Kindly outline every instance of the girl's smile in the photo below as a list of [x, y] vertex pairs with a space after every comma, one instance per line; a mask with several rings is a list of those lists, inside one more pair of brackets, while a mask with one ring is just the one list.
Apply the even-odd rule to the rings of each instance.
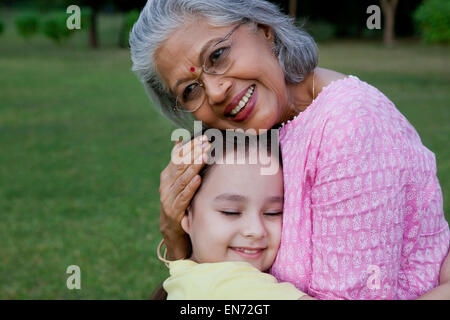
[[246, 259], [256, 259], [260, 258], [264, 251], [268, 247], [230, 247], [231, 251], [232, 250], [242, 257]]

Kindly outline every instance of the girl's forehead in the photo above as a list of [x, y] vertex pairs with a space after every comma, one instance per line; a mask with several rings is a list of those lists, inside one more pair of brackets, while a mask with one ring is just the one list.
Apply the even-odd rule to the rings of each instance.
[[[282, 185], [283, 179], [281, 171], [277, 171], [276, 174], [268, 175], [263, 175], [261, 172], [262, 164], [239, 164], [235, 163], [233, 164], [216, 164], [211, 168], [206, 179], [204, 182], [208, 190], [218, 192], [231, 190], [245, 192], [255, 190], [264, 185], [267, 186], [271, 185], [275, 187], [275, 184]], [[250, 190], [249, 188], [254, 188]]]

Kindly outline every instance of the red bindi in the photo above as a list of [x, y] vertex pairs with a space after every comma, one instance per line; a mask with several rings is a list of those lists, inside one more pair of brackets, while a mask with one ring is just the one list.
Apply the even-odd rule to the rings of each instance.
[[195, 71], [195, 67], [190, 67], [190, 71], [193, 72]]

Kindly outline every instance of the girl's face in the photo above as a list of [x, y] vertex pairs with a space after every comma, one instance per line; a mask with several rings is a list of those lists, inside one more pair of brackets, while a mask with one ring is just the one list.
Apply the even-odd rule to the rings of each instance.
[[278, 250], [281, 238], [283, 198], [283, 181], [281, 168], [275, 175], [260, 175], [261, 165], [217, 164], [212, 167], [193, 200], [188, 210], [189, 214], [183, 218], [182, 223], [183, 228], [190, 236], [193, 252], [191, 259], [200, 263], [232, 261], [245, 261], [262, 271], [269, 269], [273, 263]]
[[[199, 81], [204, 85], [204, 98], [203, 103], [199, 103], [199, 109], [193, 112], [194, 116], [211, 128], [224, 129], [269, 129], [278, 123], [286, 110], [288, 95], [283, 71], [277, 58], [273, 52], [273, 35], [270, 28], [260, 26], [254, 31], [248, 23], [242, 25], [232, 33], [228, 42], [220, 42], [236, 25], [224, 27], [215, 27], [211, 25], [203, 18], [175, 31], [160, 47], [155, 54], [155, 60], [158, 72], [174, 96], [185, 97], [186, 92], [192, 92], [194, 80], [200, 75]], [[229, 68], [221, 75], [215, 74], [201, 73], [203, 63], [208, 57], [210, 61], [217, 61], [223, 52], [227, 52]], [[252, 86], [254, 89], [247, 104], [238, 111], [238, 106], [244, 95], [250, 94]], [[209, 49], [224, 46], [230, 50], [210, 50]], [[213, 46], [219, 42], [219, 46]]]

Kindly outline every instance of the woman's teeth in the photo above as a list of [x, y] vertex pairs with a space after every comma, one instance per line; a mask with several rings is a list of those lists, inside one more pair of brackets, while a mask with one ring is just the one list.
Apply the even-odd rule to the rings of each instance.
[[255, 85], [252, 85], [248, 90], [246, 93], [242, 98], [236, 107], [230, 111], [230, 115], [234, 116], [241, 110], [245, 107], [247, 103], [250, 99], [254, 91], [255, 87]]

